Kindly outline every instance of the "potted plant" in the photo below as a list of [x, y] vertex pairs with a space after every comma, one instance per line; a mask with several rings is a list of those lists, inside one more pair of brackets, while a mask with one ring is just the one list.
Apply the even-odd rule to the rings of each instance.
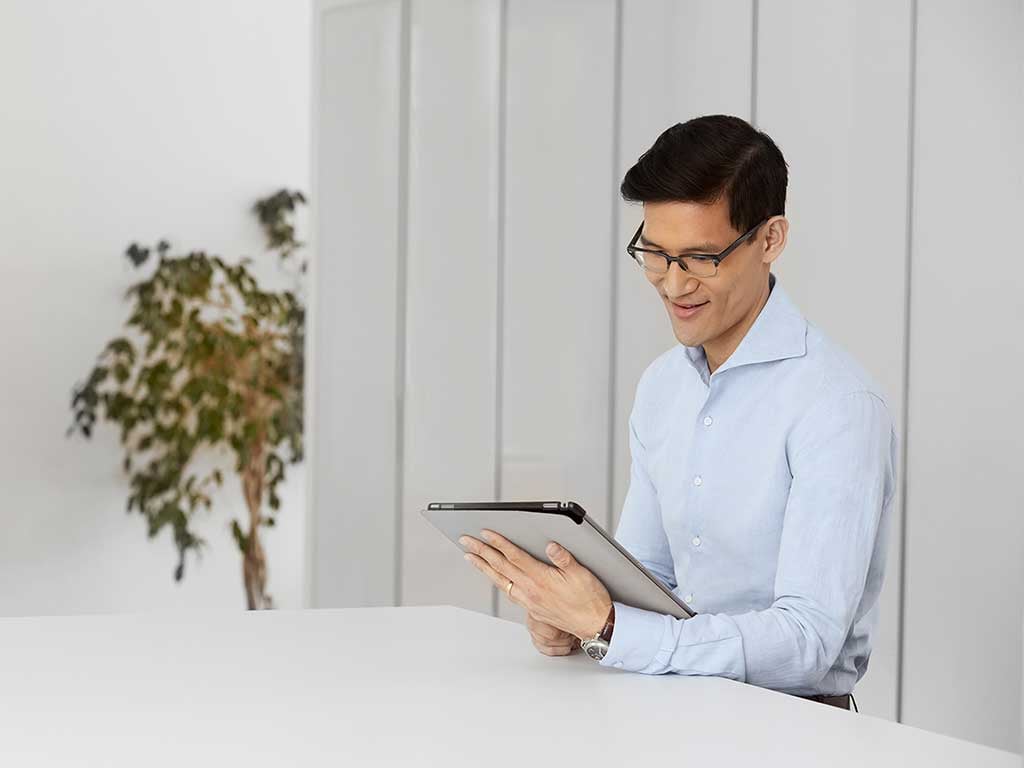
[[[118, 426], [124, 452], [123, 467], [129, 478], [128, 512], [135, 511], [145, 519], [150, 538], [169, 527], [179, 556], [173, 578], [183, 579], [187, 552], [198, 552], [205, 544], [192, 527], [197, 513], [212, 508], [211, 493], [224, 482], [223, 461], [227, 456], [240, 483], [247, 512], [245, 520], [231, 520], [231, 530], [242, 556], [242, 571], [248, 609], [271, 608], [273, 602], [267, 591], [267, 559], [260, 537], [261, 528], [273, 526], [281, 505], [278, 490], [288, 466], [302, 460], [305, 308], [294, 290], [264, 290], [248, 268], [252, 260], [244, 258], [234, 263], [198, 250], [175, 256], [166, 240], [151, 249], [132, 243], [124, 254], [133, 267], [148, 274], [126, 291], [130, 308], [126, 333], [106, 344], [85, 381], [73, 389], [71, 407], [75, 416], [68, 432], [90, 437], [99, 418]], [[300, 192], [281, 189], [253, 206], [269, 246], [299, 285], [307, 266], [296, 258], [300, 246], [292, 221], [296, 206], [306, 201]]]

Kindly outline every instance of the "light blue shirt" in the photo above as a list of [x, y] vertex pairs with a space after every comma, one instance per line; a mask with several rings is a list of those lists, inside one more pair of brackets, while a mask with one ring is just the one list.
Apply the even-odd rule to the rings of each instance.
[[630, 417], [631, 479], [615, 538], [699, 614], [685, 621], [615, 602], [616, 621], [609, 650], [600, 664], [648, 674], [717, 675], [799, 695], [851, 693], [867, 669], [885, 566], [889, 521], [893, 510], [897, 440], [890, 412], [876, 385], [854, 361], [805, 318], [772, 278], [774, 287], [764, 308], [733, 354], [710, 376], [703, 348], [678, 345], [655, 359], [639, 380]]

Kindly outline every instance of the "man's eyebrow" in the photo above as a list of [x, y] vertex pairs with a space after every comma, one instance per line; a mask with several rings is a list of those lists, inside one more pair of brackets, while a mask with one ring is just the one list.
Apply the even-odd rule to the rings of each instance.
[[[716, 254], [722, 250], [718, 245], [710, 242], [705, 242], [692, 246], [686, 247], [679, 252], [683, 253], [694, 252], [701, 253]], [[641, 233], [640, 241], [643, 245], [660, 250], [665, 250], [662, 246], [649, 240]]]

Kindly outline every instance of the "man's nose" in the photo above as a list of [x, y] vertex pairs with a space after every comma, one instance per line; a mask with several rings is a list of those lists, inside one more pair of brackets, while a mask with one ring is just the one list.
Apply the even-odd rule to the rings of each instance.
[[695, 283], [700, 282], [692, 274], [682, 269], [679, 264], [673, 262], [669, 267], [669, 269], [664, 278], [664, 286], [666, 295], [670, 297], [677, 297], [691, 293], [696, 289]]

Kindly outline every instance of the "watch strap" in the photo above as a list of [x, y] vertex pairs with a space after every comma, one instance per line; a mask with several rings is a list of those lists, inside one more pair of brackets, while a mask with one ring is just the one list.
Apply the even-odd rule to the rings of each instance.
[[614, 629], [615, 615], [614, 603], [613, 602], [604, 626], [602, 630], [597, 637], [610, 643]]

